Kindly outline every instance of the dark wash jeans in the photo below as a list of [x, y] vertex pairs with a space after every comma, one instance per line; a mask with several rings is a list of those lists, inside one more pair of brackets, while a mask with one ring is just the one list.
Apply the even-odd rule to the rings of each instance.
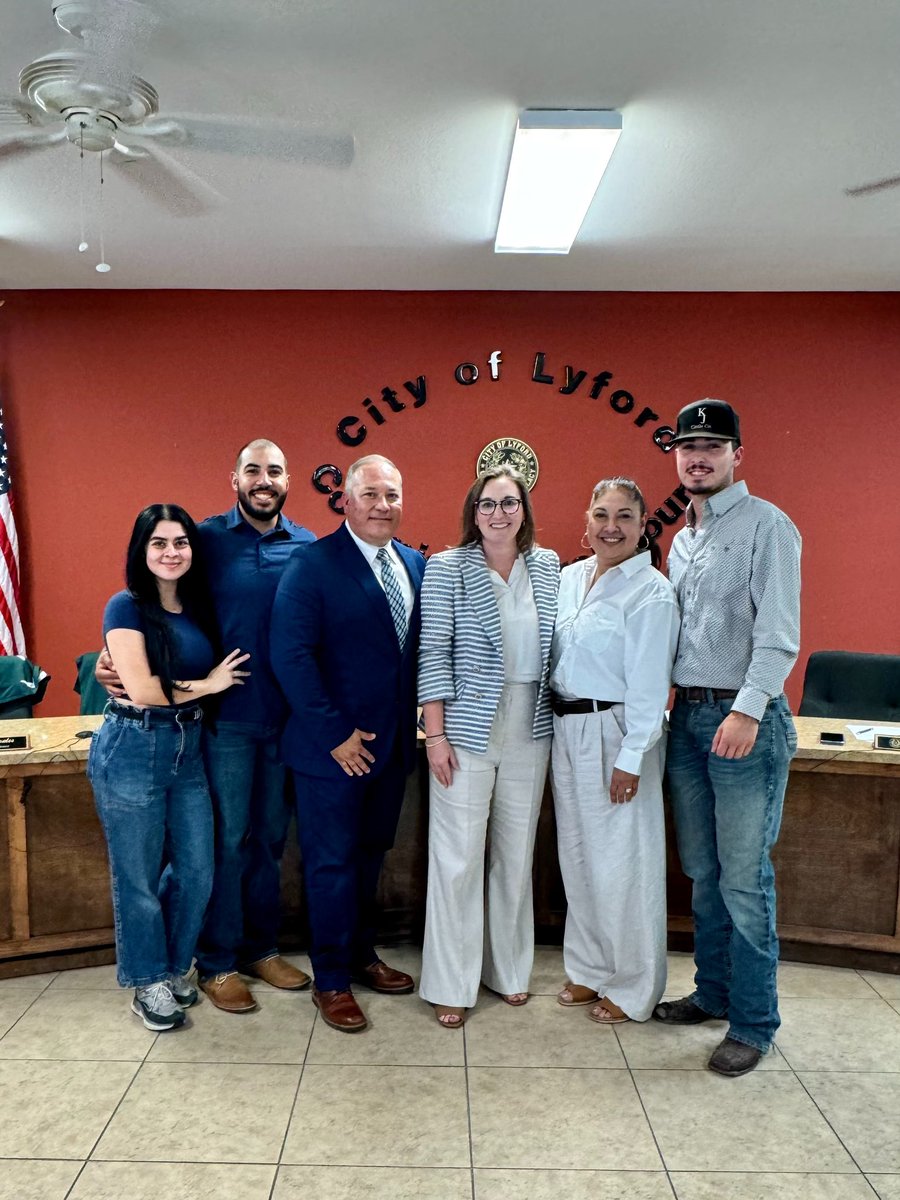
[[218, 721], [214, 732], [206, 730], [203, 749], [215, 815], [215, 868], [213, 890], [197, 949], [198, 972], [203, 977], [229, 972], [277, 953], [280, 922], [280, 865], [292, 810], [285, 796], [286, 771], [279, 761], [277, 728], [245, 723]]
[[776, 932], [775, 877], [770, 855], [778, 836], [790, 762], [798, 744], [787, 700], [782, 694], [767, 705], [752, 752], [743, 759], [726, 759], [711, 753], [711, 744], [720, 723], [731, 710], [732, 701], [676, 702], [671, 717], [667, 759], [667, 775], [682, 868], [693, 881], [692, 905], [695, 929], [696, 989], [691, 998], [706, 1012], [729, 1018], [729, 1037], [764, 1051], [769, 1047], [779, 1026], [776, 977], [779, 947]]
[[142, 987], [190, 971], [196, 942], [212, 885], [213, 853], [212, 809], [201, 755], [201, 723], [178, 724], [174, 718], [152, 726], [108, 712], [92, 740], [87, 769], [108, 848], [117, 950], [117, 980], [122, 987]]

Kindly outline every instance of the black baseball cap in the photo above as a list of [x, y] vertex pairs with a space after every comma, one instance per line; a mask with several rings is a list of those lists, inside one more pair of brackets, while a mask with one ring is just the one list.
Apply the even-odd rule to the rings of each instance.
[[728, 403], [714, 399], [706, 399], [684, 406], [677, 416], [676, 435], [669, 444], [700, 437], [715, 438], [731, 440], [738, 446], [742, 445], [738, 415]]

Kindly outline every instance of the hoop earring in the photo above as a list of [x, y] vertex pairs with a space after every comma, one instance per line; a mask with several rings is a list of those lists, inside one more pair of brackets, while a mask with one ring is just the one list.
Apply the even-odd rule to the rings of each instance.
[[641, 552], [649, 550], [651, 545], [650, 540], [647, 534], [643, 532], [637, 544], [637, 550]]
[[586, 541], [587, 537], [587, 531], [586, 529], [582, 536], [580, 544], [584, 549], [588, 550], [591, 548], [590, 543]]

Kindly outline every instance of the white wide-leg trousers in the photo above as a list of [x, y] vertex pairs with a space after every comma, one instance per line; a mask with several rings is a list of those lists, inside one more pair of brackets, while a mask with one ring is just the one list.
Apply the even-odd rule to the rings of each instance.
[[532, 864], [535, 833], [547, 771], [551, 739], [531, 737], [538, 684], [507, 684], [502, 691], [486, 754], [474, 754], [455, 746], [460, 766], [449, 789], [430, 776], [429, 872], [420, 996], [433, 1003], [469, 1008], [475, 1005], [480, 979], [492, 990], [506, 995], [528, 991], [534, 951]]
[[564, 939], [564, 965], [569, 980], [609, 998], [634, 1020], [646, 1020], [663, 993], [666, 976], [665, 836], [661, 781], [665, 740], [664, 736], [644, 755], [637, 796], [628, 804], [612, 804], [609, 798], [610, 779], [624, 735], [621, 704], [603, 712], [555, 717], [551, 772], [557, 826], [559, 859], [568, 905]]

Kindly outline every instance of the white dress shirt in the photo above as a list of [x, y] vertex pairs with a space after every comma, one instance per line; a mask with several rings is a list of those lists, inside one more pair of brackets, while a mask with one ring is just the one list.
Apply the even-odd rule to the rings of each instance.
[[674, 588], [651, 564], [649, 552], [643, 552], [604, 572], [588, 592], [595, 567], [594, 556], [566, 567], [561, 574], [558, 615], [551, 661], [551, 688], [564, 699], [585, 698], [624, 704], [625, 735], [615, 766], [626, 772], [640, 775], [642, 756], [660, 737], [681, 621]]
[[520, 553], [513, 566], [507, 582], [495, 571], [489, 568], [489, 576], [500, 614], [503, 649], [504, 678], [506, 683], [526, 683], [538, 681], [542, 673], [542, 659], [539, 635], [538, 615], [530, 579], [524, 559]]
[[[407, 623], [409, 622], [414, 604], [415, 594], [412, 583], [402, 560], [391, 542], [385, 547], [403, 597], [406, 613]], [[347, 531], [368, 562], [380, 587], [384, 590], [380, 564], [377, 560], [377, 556], [381, 547], [373, 545], [360, 539], [345, 521]]]

